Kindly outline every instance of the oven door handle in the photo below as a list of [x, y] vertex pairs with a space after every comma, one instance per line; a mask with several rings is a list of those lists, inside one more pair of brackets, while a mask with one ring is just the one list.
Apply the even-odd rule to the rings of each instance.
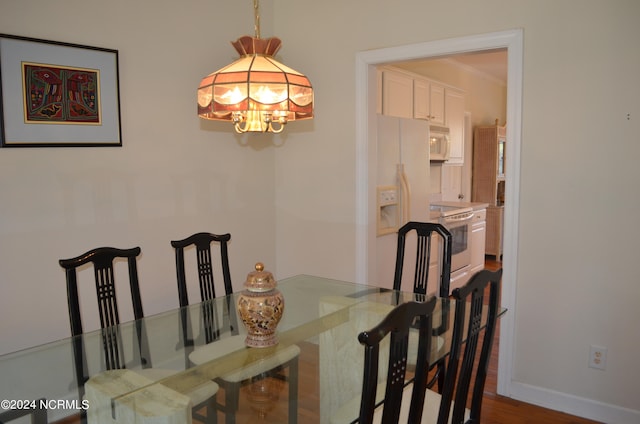
[[470, 212], [462, 214], [446, 217], [445, 218], [445, 223], [463, 223], [463, 222], [471, 220], [473, 218], [474, 212]]

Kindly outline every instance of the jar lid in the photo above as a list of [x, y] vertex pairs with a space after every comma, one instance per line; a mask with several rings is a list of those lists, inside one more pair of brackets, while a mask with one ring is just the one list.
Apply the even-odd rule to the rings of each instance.
[[261, 262], [255, 263], [255, 271], [250, 272], [244, 285], [249, 291], [260, 292], [264, 292], [269, 291], [275, 288], [277, 284], [271, 272], [264, 270], [264, 266]]

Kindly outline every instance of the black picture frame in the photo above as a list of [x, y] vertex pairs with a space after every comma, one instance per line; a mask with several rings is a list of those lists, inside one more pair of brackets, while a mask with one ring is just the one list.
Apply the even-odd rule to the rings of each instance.
[[[122, 146], [119, 81], [118, 50], [4, 34], [0, 34], [0, 147], [91, 147]], [[73, 81], [73, 75], [82, 74], [91, 79], [91, 84], [84, 84], [85, 89], [78, 88], [78, 83]], [[42, 74], [53, 79], [37, 78], [29, 73], [39, 69]], [[92, 114], [92, 121], [81, 119], [87, 113]], [[48, 112], [33, 105], [49, 107]], [[47, 121], [46, 114], [53, 115]], [[45, 70], [54, 70], [51, 75]], [[82, 108], [88, 104], [91, 108]], [[44, 118], [38, 120], [36, 116]]]

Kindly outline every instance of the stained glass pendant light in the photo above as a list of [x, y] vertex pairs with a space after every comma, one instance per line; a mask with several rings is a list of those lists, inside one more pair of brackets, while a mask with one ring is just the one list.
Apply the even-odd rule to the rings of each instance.
[[237, 133], [254, 132], [265, 132], [280, 133], [287, 122], [295, 120], [311, 119], [313, 115], [313, 89], [309, 80], [305, 75], [284, 65], [273, 58], [281, 46], [281, 40], [276, 37], [260, 39], [259, 12], [258, 0], [254, 0], [255, 36], [242, 36], [232, 44], [241, 57], [234, 62], [203, 78], [198, 89], [198, 115], [204, 119], [226, 121], [232, 122]]

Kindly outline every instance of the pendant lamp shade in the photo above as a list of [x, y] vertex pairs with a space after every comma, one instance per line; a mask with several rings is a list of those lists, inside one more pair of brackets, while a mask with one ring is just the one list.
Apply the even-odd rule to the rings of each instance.
[[288, 121], [311, 119], [313, 115], [313, 89], [309, 80], [305, 75], [284, 65], [273, 58], [281, 45], [281, 40], [275, 37], [266, 39], [257, 37], [243, 36], [231, 44], [241, 56], [238, 60], [203, 78], [198, 89], [198, 115], [202, 118], [212, 120], [231, 121], [238, 133], [251, 132], [281, 132]]

